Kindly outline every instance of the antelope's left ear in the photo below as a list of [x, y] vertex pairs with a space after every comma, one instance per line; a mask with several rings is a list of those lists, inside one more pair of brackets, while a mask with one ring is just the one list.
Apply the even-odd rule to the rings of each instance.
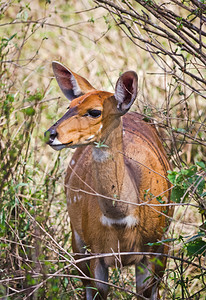
[[59, 86], [66, 97], [71, 101], [76, 98], [90, 91], [95, 90], [93, 86], [84, 78], [67, 68], [60, 63], [55, 61], [52, 62], [53, 71]]
[[120, 76], [116, 84], [114, 96], [118, 104], [117, 105], [118, 110], [122, 113], [120, 114], [125, 114], [130, 108], [134, 101], [137, 95], [137, 91], [138, 79], [137, 74], [133, 71], [127, 71]]

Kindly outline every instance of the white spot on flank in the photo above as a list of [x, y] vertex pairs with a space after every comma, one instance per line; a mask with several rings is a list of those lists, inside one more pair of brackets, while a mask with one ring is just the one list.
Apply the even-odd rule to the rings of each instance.
[[77, 202], [81, 200], [82, 199], [82, 195], [77, 193], [77, 194], [72, 197], [70, 195], [68, 196], [67, 194], [67, 200], [68, 204], [76, 203]]
[[127, 228], [132, 227], [138, 224], [138, 222], [137, 218], [134, 218], [136, 217], [130, 215], [123, 218], [117, 219], [110, 218], [105, 216], [106, 215], [102, 215], [101, 219], [100, 219], [102, 224], [106, 226], [111, 226], [115, 224], [120, 225], [126, 225]]
[[71, 161], [71, 165], [72, 167], [75, 163], [75, 160], [73, 158]]
[[81, 200], [82, 196], [83, 195], [77, 194], [78, 201], [79, 200]]

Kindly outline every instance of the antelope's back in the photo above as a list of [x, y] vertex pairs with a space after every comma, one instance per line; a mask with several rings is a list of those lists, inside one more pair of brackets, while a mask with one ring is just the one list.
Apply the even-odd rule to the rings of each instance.
[[171, 167], [168, 160], [166, 153], [161, 140], [157, 131], [154, 124], [144, 120], [144, 116], [140, 114], [135, 112], [127, 113], [123, 118], [123, 126], [125, 134], [124, 141], [125, 152], [126, 156], [130, 155], [134, 156], [134, 151], [137, 155], [131, 158], [136, 161], [136, 163], [143, 167], [147, 168], [151, 163], [151, 161], [148, 161], [148, 166], [147, 163], [144, 167], [145, 157], [145, 150], [148, 155], [147, 157], [150, 160], [153, 158], [153, 162], [157, 162], [156, 163], [157, 170], [154, 166], [153, 171], [153, 175], [157, 173], [159, 168], [161, 169], [161, 175], [165, 177], [168, 183], [169, 182], [166, 178], [167, 176], [167, 172]]
[[[124, 133], [124, 155], [126, 164], [131, 173], [131, 178], [135, 178], [135, 182], [139, 195], [139, 203], [147, 201], [150, 205], [155, 204], [160, 206], [152, 207], [145, 207], [144, 210], [145, 215], [150, 216], [145, 221], [147, 224], [147, 229], [153, 231], [155, 225], [155, 221], [158, 217], [160, 228], [166, 226], [166, 221], [164, 217], [160, 218], [159, 212], [170, 216], [173, 214], [173, 209], [168, 207], [166, 209], [161, 203], [170, 203], [171, 185], [167, 177], [167, 171], [171, 169], [171, 166], [161, 140], [154, 124], [145, 121], [144, 116], [138, 113], [133, 112], [125, 115], [123, 119]], [[137, 208], [138, 214], [141, 208]], [[152, 222], [150, 227], [148, 220]]]

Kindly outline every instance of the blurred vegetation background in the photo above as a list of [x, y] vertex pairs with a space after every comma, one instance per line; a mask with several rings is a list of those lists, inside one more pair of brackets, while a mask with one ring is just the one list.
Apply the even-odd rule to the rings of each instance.
[[[113, 91], [117, 79], [121, 73], [130, 69], [137, 72], [139, 78], [138, 97], [132, 109], [145, 115], [145, 119], [154, 121], [163, 139], [165, 147], [174, 169], [168, 175], [174, 186], [172, 197], [176, 208], [168, 237], [171, 249], [161, 291], [162, 299], [205, 299], [205, 260], [206, 244], [205, 235], [206, 195], [205, 182], [206, 166], [205, 162], [206, 142], [205, 67], [204, 61], [205, 49], [205, 21], [206, 5], [204, 1], [173, 1], [173, 11], [180, 16], [175, 24], [178, 34], [184, 29], [186, 18], [196, 26], [200, 20], [203, 47], [197, 47], [198, 42], [191, 39], [202, 58], [183, 50], [180, 43], [173, 50], [169, 41], [160, 36], [156, 43], [169, 48], [182, 59], [187, 61], [191, 72], [197, 77], [190, 76], [181, 69], [172, 73], [163, 68], [157, 59], [158, 54], [144, 46], [144, 41], [137, 42], [129, 29], [135, 26], [136, 33], [143, 27], [135, 22], [135, 16], [129, 17], [128, 12], [110, 6], [111, 1], [94, 1], [86, 0], [72, 1], [32, 0], [0, 1], [0, 146], [1, 171], [0, 176], [0, 299], [82, 299], [84, 292], [72, 257], [70, 228], [64, 192], [64, 181], [65, 171], [73, 151], [69, 149], [56, 152], [46, 145], [43, 136], [45, 131], [64, 114], [68, 106], [68, 102], [61, 93], [53, 76], [51, 66], [53, 60], [59, 61], [86, 78], [98, 89]], [[128, 290], [135, 292], [134, 268], [120, 269], [110, 270], [110, 282], [117, 287], [110, 290], [109, 299], [133, 299], [134, 295]], [[133, 8], [149, 21], [147, 5], [153, 5], [153, 1], [113, 1], [123, 9]], [[163, 53], [164, 61], [171, 70], [174, 62]], [[193, 9], [191, 18], [184, 6]]]

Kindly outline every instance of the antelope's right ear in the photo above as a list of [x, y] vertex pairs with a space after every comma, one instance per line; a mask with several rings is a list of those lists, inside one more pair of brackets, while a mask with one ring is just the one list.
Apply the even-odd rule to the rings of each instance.
[[130, 108], [134, 101], [137, 95], [137, 91], [138, 79], [137, 74], [133, 71], [127, 71], [120, 76], [116, 84], [114, 96], [116, 100], [118, 105], [117, 104], [118, 110], [122, 113], [120, 114], [125, 114]]
[[70, 101], [90, 91], [95, 90], [93, 86], [84, 78], [78, 75], [67, 68], [60, 63], [55, 61], [53, 63], [52, 61], [52, 66], [54, 74], [59, 86], [63, 93]]

